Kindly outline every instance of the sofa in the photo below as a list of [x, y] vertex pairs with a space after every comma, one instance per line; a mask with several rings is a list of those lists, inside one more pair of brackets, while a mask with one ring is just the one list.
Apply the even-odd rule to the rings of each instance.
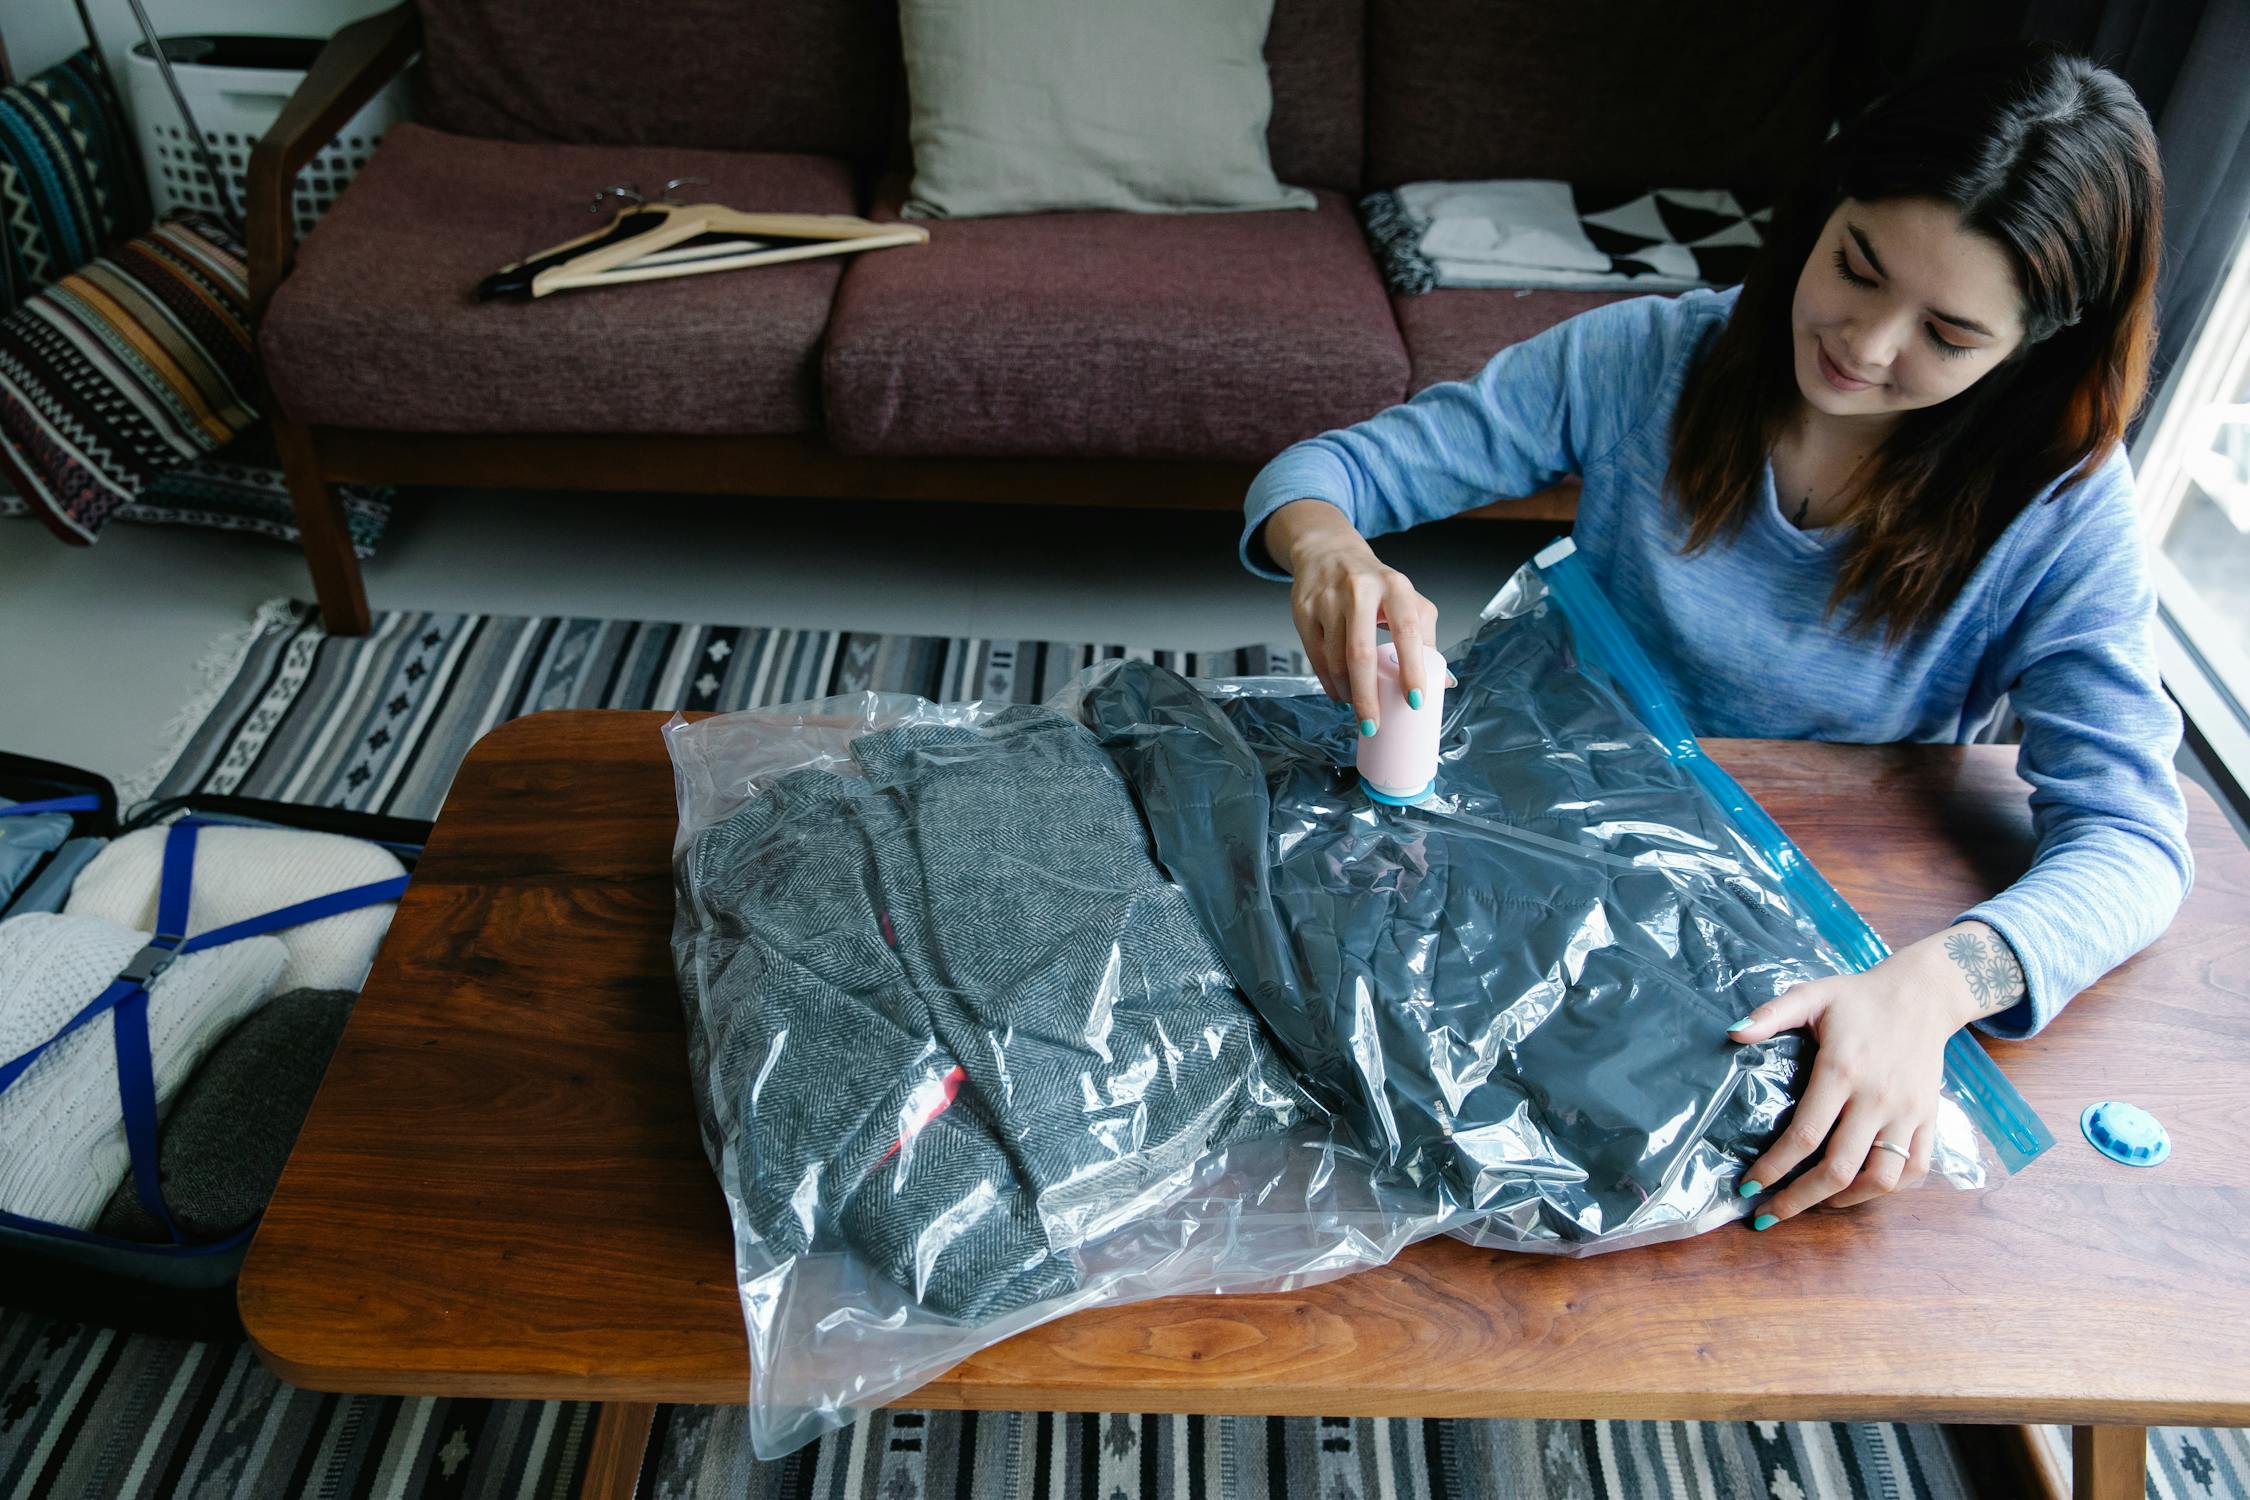
[[[1393, 297], [1354, 212], [1362, 192], [1413, 180], [1530, 177], [1675, 186], [1778, 186], [1800, 170], [1836, 113], [1839, 9], [1823, 0], [1749, 0], [1716, 21], [1696, 7], [1513, 0], [1278, 0], [1265, 48], [1274, 98], [1268, 141], [1278, 177], [1316, 191], [1315, 210], [1233, 214], [1053, 213], [930, 222], [927, 245], [510, 304], [475, 304], [468, 289], [496, 266], [591, 227], [587, 204], [603, 185], [703, 177], [709, 197], [740, 208], [896, 215], [912, 170], [896, 7], [868, 0], [681, 0], [645, 8], [589, 0], [418, 0], [339, 31], [252, 157], [248, 184], [252, 306], [270, 409], [326, 628], [364, 633], [369, 610], [332, 486], [347, 482], [1166, 507], [1233, 507], [1260, 464], [1289, 442], [1358, 420], [1604, 299], [1604, 294], [1451, 290]], [[418, 118], [393, 129], [323, 220], [295, 244], [287, 200], [295, 175], [368, 97], [419, 55]], [[1569, 494], [1512, 501], [1510, 514], [1567, 519]]]

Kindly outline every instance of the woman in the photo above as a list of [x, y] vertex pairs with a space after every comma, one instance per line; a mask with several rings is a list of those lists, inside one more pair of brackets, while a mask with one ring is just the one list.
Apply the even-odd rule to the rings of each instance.
[[1388, 625], [1410, 664], [1436, 635], [1436, 611], [1365, 539], [1581, 475], [1576, 545], [1703, 734], [1866, 741], [1967, 741], [2008, 705], [2017, 714], [2040, 847], [2017, 884], [1866, 972], [1807, 982], [1759, 1008], [1729, 1033], [1742, 1043], [1809, 1026], [1821, 1048], [1792, 1122], [1741, 1186], [1752, 1197], [1817, 1156], [1752, 1222], [1761, 1231], [1817, 1205], [1851, 1205], [1922, 1180], [1930, 1158], [1946, 1038], [1966, 1022], [2007, 1038], [2034, 1034], [2079, 990], [2158, 935], [2191, 879], [2183, 801], [2171, 766], [2181, 722], [2159, 685], [2132, 480], [2120, 439], [2146, 384], [2161, 204], [2159, 160], [2145, 112], [2114, 74], [2041, 48], [1969, 56], [1877, 100], [1828, 142], [1806, 185], [1780, 209], [1758, 265], [1740, 290], [1633, 299], [1594, 310], [1497, 354], [1480, 374], [1284, 451], [1257, 477], [1246, 500], [1245, 563], [1293, 585], [1294, 618], [1330, 695], [1371, 706], [1377, 624]]

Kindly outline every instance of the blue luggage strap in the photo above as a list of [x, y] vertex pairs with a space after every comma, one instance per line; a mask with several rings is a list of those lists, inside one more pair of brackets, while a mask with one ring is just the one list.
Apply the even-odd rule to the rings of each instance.
[[102, 800], [95, 794], [80, 794], [0, 806], [0, 817], [87, 811], [99, 811]]
[[[183, 935], [187, 923], [197, 833], [204, 821], [189, 815], [167, 829], [158, 902], [157, 931], [102, 992], [45, 1041], [0, 1066], [0, 1092], [4, 1092], [51, 1048], [104, 1013], [112, 1015], [122, 1111], [137, 1195], [177, 1247], [185, 1242], [164, 1204], [158, 1172], [156, 1092], [147, 1018], [148, 986], [180, 957], [368, 906], [398, 900], [409, 883], [405, 875], [358, 886], [299, 902], [190, 937]], [[0, 1223], [69, 1234], [72, 1238], [102, 1238], [0, 1210]]]

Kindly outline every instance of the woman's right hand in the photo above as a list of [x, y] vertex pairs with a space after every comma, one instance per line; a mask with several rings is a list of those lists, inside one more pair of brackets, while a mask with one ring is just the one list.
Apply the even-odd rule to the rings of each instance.
[[1265, 525], [1266, 550], [1293, 578], [1291, 611], [1312, 668], [1331, 698], [1352, 704], [1363, 734], [1373, 734], [1380, 713], [1375, 671], [1378, 626], [1388, 627], [1399, 652], [1401, 687], [1416, 704], [1428, 688], [1426, 648], [1435, 642], [1438, 611], [1403, 574], [1382, 564], [1339, 507], [1321, 500], [1298, 500], [1278, 509]]

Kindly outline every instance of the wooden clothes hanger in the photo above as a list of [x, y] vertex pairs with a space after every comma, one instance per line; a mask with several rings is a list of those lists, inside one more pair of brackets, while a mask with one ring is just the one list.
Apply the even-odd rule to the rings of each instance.
[[[476, 300], [531, 300], [564, 290], [700, 274], [880, 248], [926, 243], [929, 231], [919, 226], [879, 223], [850, 215], [746, 212], [715, 203], [681, 204], [667, 197], [652, 203], [628, 187], [610, 187], [597, 194], [592, 207], [597, 210], [612, 196], [626, 201], [609, 226], [559, 244], [487, 276], [475, 289]], [[667, 193], [696, 179], [676, 179], [665, 186]]]

